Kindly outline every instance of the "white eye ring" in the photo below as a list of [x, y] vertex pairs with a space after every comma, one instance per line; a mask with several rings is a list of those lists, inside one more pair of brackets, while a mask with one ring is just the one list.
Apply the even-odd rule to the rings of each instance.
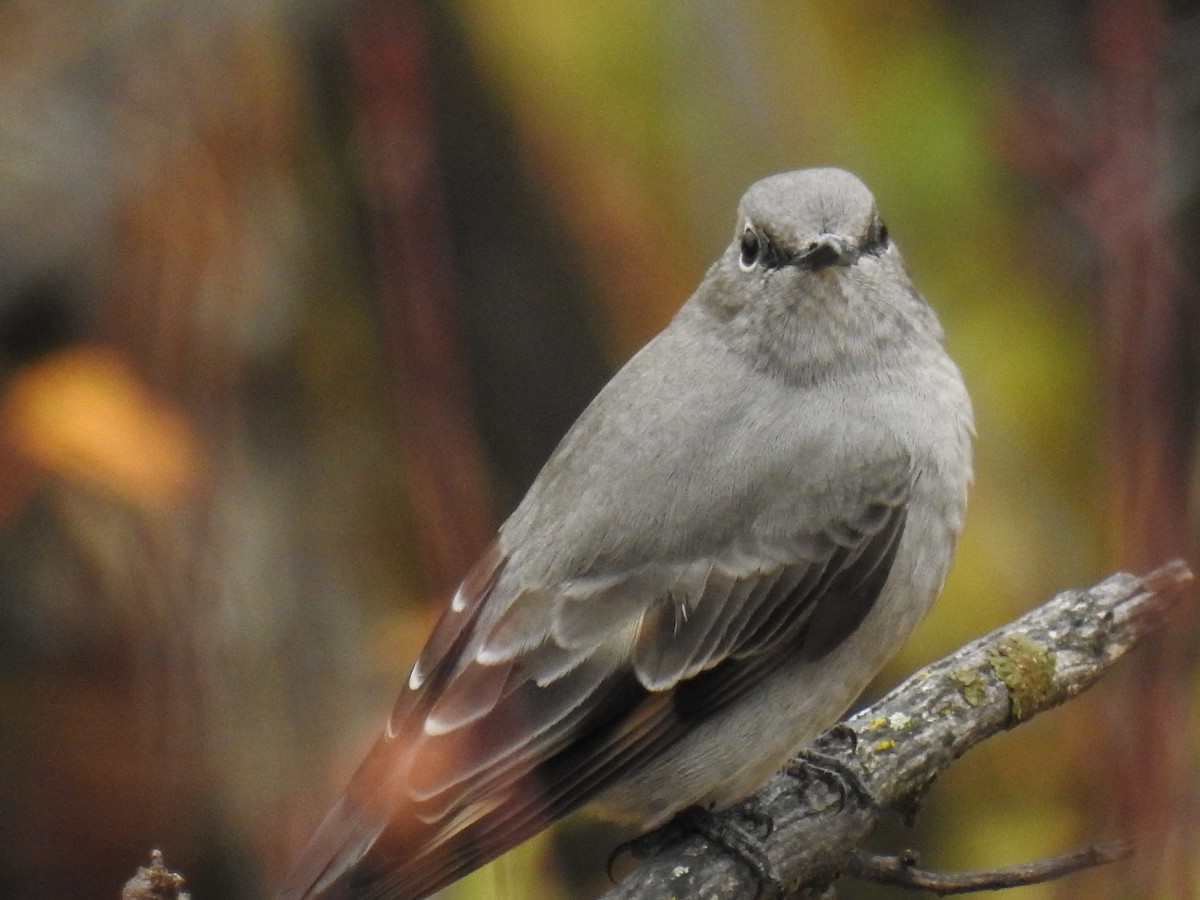
[[762, 258], [764, 250], [764, 241], [751, 225], [747, 224], [740, 240], [740, 249], [739, 266], [745, 272], [751, 272], [757, 267]]

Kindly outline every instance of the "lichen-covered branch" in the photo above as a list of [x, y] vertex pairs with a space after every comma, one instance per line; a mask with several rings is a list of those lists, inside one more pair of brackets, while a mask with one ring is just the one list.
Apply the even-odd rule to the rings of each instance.
[[[775, 826], [763, 842], [765, 853], [791, 890], [820, 890], [845, 873], [855, 872], [856, 853], [874, 829], [884, 809], [915, 810], [928, 787], [951, 762], [982, 741], [1066, 701], [1090, 687], [1144, 636], [1155, 629], [1183, 592], [1174, 589], [1192, 579], [1186, 564], [1177, 560], [1144, 577], [1118, 573], [1087, 589], [1066, 591], [1026, 615], [921, 670], [876, 703], [846, 721], [854, 736], [836, 728], [817, 741], [813, 749], [857, 774], [879, 806], [825, 778], [776, 775], [753, 799], [743, 825], [753, 831], [767, 815]], [[660, 900], [664, 897], [702, 897], [708, 900], [755, 897], [760, 885], [743, 863], [696, 836], [679, 843], [642, 864], [604, 895], [603, 900]]]

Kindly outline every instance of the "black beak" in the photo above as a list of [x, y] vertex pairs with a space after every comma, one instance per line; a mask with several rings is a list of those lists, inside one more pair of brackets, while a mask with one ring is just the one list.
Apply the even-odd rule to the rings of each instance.
[[859, 253], [857, 246], [851, 242], [835, 234], [826, 233], [820, 235], [805, 248], [793, 261], [794, 265], [814, 271], [832, 266], [848, 266], [857, 260]]

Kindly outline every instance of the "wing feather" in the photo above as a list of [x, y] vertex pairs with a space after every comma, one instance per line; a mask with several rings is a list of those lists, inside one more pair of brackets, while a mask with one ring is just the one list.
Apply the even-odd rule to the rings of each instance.
[[762, 681], [768, 674], [798, 653], [815, 658], [829, 651], [866, 616], [885, 583], [904, 528], [909, 472], [901, 485], [886, 480], [872, 495], [812, 532], [744, 538], [715, 554], [618, 573], [584, 575], [556, 587], [521, 583], [520, 572], [495, 548], [477, 565], [436, 629], [381, 739], [306, 854], [324, 862], [307, 868], [287, 897], [395, 900], [426, 895], [517, 844], [553, 820], [586, 802]]

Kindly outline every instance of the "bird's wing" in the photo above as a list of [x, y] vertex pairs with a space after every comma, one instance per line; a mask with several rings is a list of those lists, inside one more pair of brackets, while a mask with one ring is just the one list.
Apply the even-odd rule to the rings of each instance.
[[469, 575], [431, 638], [381, 738], [314, 839], [286, 897], [397, 900], [425, 896], [522, 841], [659, 753], [707, 717], [739, 698], [789, 658], [823, 656], [854, 629], [874, 604], [887, 579], [904, 528], [911, 473], [906, 461], [895, 461], [868, 491], [835, 507], [839, 512], [821, 527], [786, 536], [749, 533], [717, 554], [618, 573], [582, 577], [551, 588], [525, 584], [505, 571], [505, 557], [493, 549]]

